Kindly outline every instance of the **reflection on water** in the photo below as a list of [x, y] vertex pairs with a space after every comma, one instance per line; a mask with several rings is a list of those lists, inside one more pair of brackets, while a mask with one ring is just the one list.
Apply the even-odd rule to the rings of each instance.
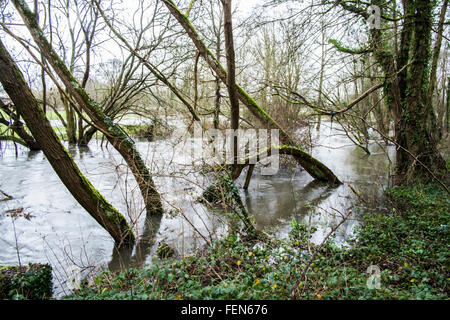
[[[103, 195], [120, 211], [124, 213], [135, 228], [138, 242], [134, 247], [117, 250], [110, 236], [81, 208], [62, 184], [41, 152], [35, 152], [19, 149], [19, 156], [15, 158], [14, 147], [5, 148], [3, 143], [0, 155], [0, 189], [13, 196], [13, 200], [0, 202], [0, 265], [18, 264], [18, 253], [22, 263], [36, 262], [51, 263], [54, 269], [55, 289], [57, 297], [67, 292], [64, 283], [68, 276], [67, 267], [76, 264], [87, 273], [94, 270], [94, 266], [107, 266], [114, 271], [127, 266], [138, 266], [151, 263], [159, 244], [164, 242], [172, 246], [180, 256], [188, 254], [224, 232], [226, 226], [220, 213], [212, 212], [196, 201], [209, 180], [194, 169], [185, 156], [186, 141], [177, 139], [173, 141], [137, 142], [137, 147], [154, 175], [154, 180], [163, 200], [166, 213], [161, 217], [146, 217], [139, 190], [120, 156], [112, 147], [100, 146], [100, 141], [92, 141], [88, 148], [68, 147], [69, 151], [80, 168]], [[355, 189], [371, 193], [380, 192], [378, 184], [386, 185], [390, 162], [382, 148], [375, 144], [371, 146], [372, 155], [368, 156], [324, 123], [315, 140], [317, 145], [313, 149], [313, 155], [330, 167], [345, 184], [334, 188], [315, 181], [304, 171], [298, 168], [281, 170], [276, 176], [262, 176], [256, 166], [248, 191], [240, 190], [243, 200], [249, 211], [255, 218], [259, 229], [274, 231], [280, 236], [286, 236], [292, 218], [318, 226], [317, 232], [313, 234], [313, 241], [318, 242], [340, 219], [339, 211], [344, 213], [350, 205], [354, 196], [346, 185], [350, 183]], [[5, 211], [23, 207], [26, 213], [32, 214], [32, 219], [17, 218], [13, 224], [11, 218], [5, 215]], [[357, 220], [349, 220], [339, 228], [336, 238], [342, 240], [350, 234]], [[242, 186], [245, 179], [245, 171], [236, 183]], [[392, 156], [393, 150], [387, 147], [388, 152]]]
[[142, 266], [143, 262], [146, 261], [151, 249], [155, 243], [155, 236], [160, 228], [161, 220], [161, 216], [152, 216], [150, 215], [145, 218], [143, 232], [139, 236], [138, 240], [135, 246], [131, 246], [119, 248], [115, 246], [113, 248], [111, 261], [109, 262], [108, 267], [111, 271], [121, 270], [127, 267], [137, 267]]
[[[337, 130], [337, 124], [333, 124], [334, 130], [329, 123], [324, 123], [320, 132], [315, 132], [314, 140], [316, 145], [313, 149], [312, 155], [327, 165], [341, 180], [344, 184], [336, 188], [314, 180], [304, 170], [297, 168], [295, 170], [281, 169], [276, 176], [261, 176], [256, 169], [248, 190], [240, 192], [249, 211], [255, 218], [259, 227], [270, 230], [278, 230], [279, 236], [285, 236], [289, 230], [291, 220], [295, 219], [299, 222], [311, 223], [319, 228], [313, 236], [313, 242], [320, 242], [324, 236], [341, 218], [350, 207], [354, 200], [354, 195], [347, 185], [349, 184], [357, 190], [364, 191], [365, 195], [372, 195], [379, 194], [381, 187], [387, 184], [394, 151], [392, 147], [382, 147], [375, 143], [370, 146], [371, 155], [369, 156], [353, 144]], [[337, 241], [344, 240], [351, 232], [357, 221], [349, 218], [338, 230], [336, 236]], [[243, 185], [245, 178], [245, 173], [239, 178], [239, 183]]]

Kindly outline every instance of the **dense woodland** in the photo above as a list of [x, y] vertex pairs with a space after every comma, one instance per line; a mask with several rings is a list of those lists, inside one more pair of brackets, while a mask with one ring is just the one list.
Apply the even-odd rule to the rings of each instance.
[[[117, 252], [138, 246], [142, 241], [127, 213], [119, 211], [93, 184], [70, 154], [69, 148], [85, 148], [95, 144], [107, 145], [117, 151], [136, 186], [148, 220], [172, 213], [147, 158], [135, 145], [140, 138], [164, 140], [171, 129], [170, 119], [181, 119], [190, 134], [198, 123], [202, 130], [278, 129], [279, 144], [271, 143], [265, 155], [280, 154], [282, 167], [305, 171], [320, 186], [350, 188], [356, 202], [363, 207], [364, 221], [351, 248], [341, 248], [334, 243], [333, 234], [353, 213], [348, 207], [318, 245], [309, 241], [315, 227], [292, 220], [288, 238], [280, 239], [258, 229], [240, 196], [238, 179], [245, 179], [244, 190], [251, 184], [253, 170], [265, 160], [263, 154], [253, 154], [242, 161], [238, 156], [238, 136], [233, 136], [232, 163], [201, 167], [200, 172], [214, 176], [214, 182], [205, 186], [200, 202], [230, 216], [227, 234], [212, 241], [205, 238], [205, 247], [196, 253], [198, 257], [173, 257], [173, 248], [164, 244], [157, 249], [160, 262], [149, 267], [101, 272], [95, 282], [74, 291], [71, 298], [237, 299], [405, 299], [409, 298], [448, 299], [449, 235], [447, 227], [449, 215], [449, 108], [450, 104], [449, 19], [448, 0], [334, 0], [318, 1], [144, 0], [122, 1], [90, 0], [2, 0], [0, 28], [0, 143], [20, 157], [18, 149], [42, 152], [54, 171], [76, 201], [113, 239]], [[380, 198], [369, 198], [332, 170], [333, 157], [319, 160], [314, 154], [314, 133], [331, 124], [370, 160], [374, 144], [383, 150], [394, 149], [392, 165], [385, 170], [389, 178], [388, 186]], [[368, 261], [381, 267], [382, 289], [366, 286]], [[8, 182], [0, 178], [0, 190], [5, 202], [14, 197], [8, 189]], [[268, 263], [272, 250], [279, 248], [285, 253], [275, 257], [276, 263]], [[126, 119], [148, 119], [136, 125], [123, 124]], [[15, 297], [28, 298], [23, 292], [13, 292]], [[343, 278], [341, 265], [349, 267]]]

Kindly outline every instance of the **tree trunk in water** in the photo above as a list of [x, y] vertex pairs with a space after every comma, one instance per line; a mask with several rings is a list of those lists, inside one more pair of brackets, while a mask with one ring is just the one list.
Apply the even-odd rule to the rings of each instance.
[[87, 131], [84, 134], [83, 132], [82, 138], [78, 141], [78, 145], [81, 146], [87, 146], [94, 135], [97, 131], [97, 128], [93, 127], [89, 127]]
[[[201, 40], [199, 35], [186, 16], [180, 11], [172, 0], [162, 0], [171, 13], [185, 30], [202, 56], [211, 68], [221, 80], [223, 83], [227, 84], [227, 73], [220, 63]], [[285, 143], [294, 146], [295, 142], [280, 125], [269, 116], [240, 86], [236, 84], [237, 95], [239, 100], [247, 107], [252, 114], [269, 128], [278, 129], [282, 140]], [[340, 184], [340, 181], [328, 167], [299, 148], [295, 148], [299, 151], [292, 155], [301, 166], [312, 176], [316, 179], [329, 182], [333, 184]], [[302, 156], [297, 156], [302, 153]]]
[[[16, 110], [16, 114], [11, 110], [0, 100], [0, 109], [7, 113], [9, 117], [13, 120], [12, 129], [20, 138], [24, 143], [24, 145], [30, 149], [35, 151], [38, 150], [42, 150], [38, 142], [26, 131], [23, 124], [20, 120], [20, 115]], [[11, 124], [5, 120], [1, 119], [0, 118], [0, 122], [7, 126]]]
[[34, 137], [41, 147], [49, 162], [61, 180], [74, 197], [89, 213], [112, 237], [118, 245], [132, 244], [134, 240], [133, 232], [127, 223], [123, 215], [119, 212], [109, 203], [105, 199], [91, 184], [82, 174], [79, 169], [63, 146], [60, 142], [46, 117], [26, 83], [22, 75], [0, 40], [0, 80], [4, 89], [13, 101], [19, 113], [21, 114]]
[[[320, 69], [319, 80], [318, 97], [317, 104], [320, 108], [324, 107], [322, 105], [322, 99], [323, 83], [325, 64], [325, 58], [326, 52], [325, 45], [325, 40], [326, 36], [325, 31], [325, 25], [323, 19], [321, 22], [321, 64]], [[317, 120], [316, 130], [318, 131], [320, 130], [321, 120], [321, 116], [319, 113]]]
[[76, 144], [77, 142], [77, 137], [76, 130], [77, 132], [76, 121], [76, 116], [75, 111], [73, 106], [69, 101], [68, 105], [68, 109], [67, 120], [68, 127], [67, 128], [68, 142], [72, 144]]
[[194, 103], [193, 107], [194, 111], [197, 111], [198, 99], [198, 69], [199, 55], [198, 51], [197, 51], [195, 56], [193, 76], [194, 76], [194, 85], [193, 83], [194, 89]]
[[227, 65], [227, 85], [231, 109], [231, 129], [233, 129], [235, 133], [233, 136], [233, 162], [232, 179], [235, 180], [239, 177], [241, 170], [239, 170], [238, 161], [238, 146], [239, 144], [237, 131], [239, 128], [239, 101], [236, 94], [235, 65], [235, 56], [232, 26], [231, 0], [222, 0], [222, 3], [224, 11], [224, 21], [225, 43], [225, 49]]
[[[219, 115], [220, 117], [220, 103], [221, 95], [220, 90], [221, 88], [220, 83], [220, 79], [216, 74], [215, 77], [215, 104], [213, 120], [213, 125], [214, 129], [218, 129], [219, 128], [220, 120]], [[216, 56], [219, 60], [220, 62], [220, 54], [221, 50], [220, 41], [220, 32], [217, 36], [216, 41]]]
[[134, 176], [137, 182], [144, 200], [147, 211], [152, 214], [161, 214], [163, 210], [161, 200], [149, 171], [131, 139], [116, 125], [105, 115], [96, 102], [92, 100], [70, 72], [44, 36], [37, 23], [33, 14], [25, 3], [20, 0], [13, 0], [12, 2], [21, 16], [36, 43], [39, 47], [42, 53], [63, 82], [70, 94], [81, 108], [80, 112], [85, 111], [97, 128], [101, 130], [109, 141], [124, 159]]
[[84, 136], [83, 119], [80, 117], [78, 117], [78, 137], [77, 141], [78, 145], [82, 145], [80, 143], [80, 141], [84, 140]]
[[[76, 141], [75, 130], [74, 125], [72, 113], [73, 113], [73, 110], [71, 110], [70, 102], [68, 100], [65, 96], [63, 92], [60, 92], [60, 98], [62, 102], [64, 109], [66, 117], [65, 121], [66, 125], [66, 131], [68, 142], [72, 144], [77, 142]], [[65, 93], [68, 94], [67, 90]]]

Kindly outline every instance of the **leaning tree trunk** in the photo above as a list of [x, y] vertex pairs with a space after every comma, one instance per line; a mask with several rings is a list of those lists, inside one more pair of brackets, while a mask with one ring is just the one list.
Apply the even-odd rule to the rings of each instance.
[[34, 15], [26, 4], [20, 0], [13, 0], [12, 2], [21, 16], [36, 43], [40, 47], [41, 52], [63, 82], [70, 94], [81, 108], [90, 118], [97, 128], [101, 130], [109, 141], [125, 160], [132, 172], [137, 182], [144, 200], [147, 211], [152, 214], [161, 214], [163, 209], [160, 197], [155, 187], [153, 180], [149, 171], [131, 139], [125, 134], [121, 128], [112, 122], [110, 118], [106, 116], [99, 106], [98, 103], [91, 99], [69, 70], [44, 36], [42, 31], [39, 27]]
[[134, 241], [134, 235], [126, 220], [123, 215], [114, 208], [91, 184], [82, 174], [79, 169], [57, 137], [43, 111], [27, 85], [20, 71], [14, 62], [0, 40], [0, 80], [5, 90], [14, 103], [19, 113], [21, 114], [34, 137], [41, 147], [47, 159], [63, 183], [74, 197], [88, 212], [112, 237], [119, 246], [127, 244], [132, 244]]
[[[227, 73], [221, 64], [203, 42], [195, 29], [188, 19], [178, 8], [172, 0], [161, 0], [184, 29], [204, 59], [224, 84], [227, 84]], [[267, 126], [271, 128], [278, 129], [283, 143], [293, 146], [295, 146], [295, 142], [279, 124], [274, 120], [236, 83], [237, 97], [249, 110], [254, 116]], [[332, 171], [322, 163], [308, 154], [300, 148], [296, 147], [297, 151], [292, 155], [296, 160], [310, 175], [316, 179], [329, 182], [335, 184], [341, 183]]]

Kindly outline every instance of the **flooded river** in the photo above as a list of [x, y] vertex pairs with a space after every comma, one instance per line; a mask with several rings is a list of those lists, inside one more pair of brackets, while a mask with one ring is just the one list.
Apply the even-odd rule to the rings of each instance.
[[[154, 175], [154, 180], [163, 200], [166, 211], [162, 219], [147, 219], [138, 189], [131, 174], [116, 151], [97, 140], [93, 140], [87, 148], [70, 147], [69, 152], [82, 171], [99, 191], [120, 211], [126, 215], [135, 228], [140, 243], [131, 251], [118, 253], [114, 248], [113, 240], [73, 198], [56, 175], [42, 152], [31, 152], [19, 146], [17, 158], [12, 144], [2, 144], [0, 155], [0, 189], [12, 196], [12, 200], [0, 201], [0, 265], [12, 265], [38, 262], [51, 264], [54, 270], [54, 288], [56, 297], [69, 293], [65, 284], [70, 266], [76, 265], [88, 273], [103, 267], [116, 269], [130, 265], [150, 264], [160, 243], [166, 243], [175, 248], [179, 256], [189, 254], [223, 233], [226, 229], [225, 217], [216, 211], [210, 210], [195, 200], [211, 181], [193, 166], [185, 155], [186, 140], [176, 138], [171, 140], [147, 141], [137, 141], [136, 145]], [[273, 232], [280, 237], [287, 236], [292, 218], [318, 227], [312, 237], [317, 244], [341, 218], [339, 213], [344, 213], [356, 199], [348, 185], [367, 194], [376, 194], [386, 185], [393, 155], [393, 148], [370, 145], [371, 155], [367, 156], [362, 150], [352, 144], [339, 129], [336, 124], [323, 123], [319, 132], [314, 131], [312, 155], [325, 163], [345, 184], [335, 188], [316, 182], [304, 171], [299, 168], [282, 168], [275, 176], [262, 176], [256, 167], [248, 190], [240, 189], [242, 198], [250, 214], [256, 218], [257, 228]], [[336, 234], [337, 241], [345, 241], [357, 223], [357, 219], [350, 219], [339, 228]], [[236, 183], [242, 188], [245, 178], [245, 170]], [[20, 212], [19, 217], [13, 218], [14, 212]]]

